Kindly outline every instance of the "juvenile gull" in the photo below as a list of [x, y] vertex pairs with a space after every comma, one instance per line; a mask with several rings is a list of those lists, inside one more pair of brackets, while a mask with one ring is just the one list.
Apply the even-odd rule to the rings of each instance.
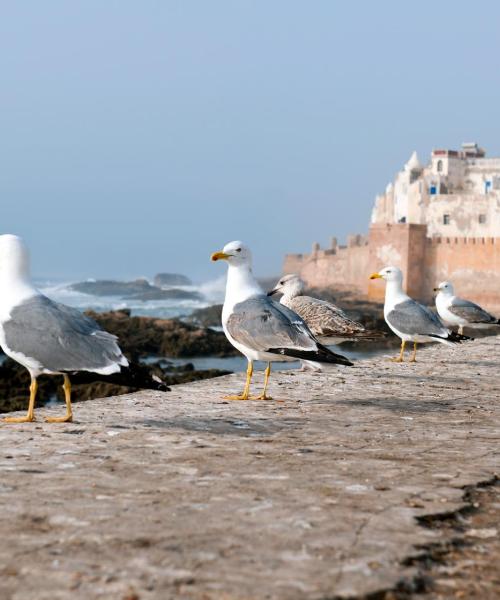
[[271, 362], [301, 359], [325, 363], [353, 365], [348, 359], [331, 351], [316, 340], [304, 320], [291, 310], [267, 297], [253, 276], [251, 264], [252, 262], [250, 250], [241, 242], [235, 241], [227, 244], [222, 251], [212, 254], [212, 261], [226, 260], [228, 264], [228, 273], [225, 298], [222, 316], [223, 329], [228, 339], [248, 360], [246, 384], [242, 394], [227, 397], [232, 400], [249, 400], [250, 385], [253, 372], [253, 361], [258, 360], [267, 362], [263, 392], [256, 399], [270, 399], [266, 394], [271, 367]]
[[450, 326], [458, 326], [459, 335], [463, 333], [463, 327], [467, 326], [475, 328], [486, 328], [500, 325], [500, 320], [489, 313], [478, 305], [470, 301], [461, 298], [454, 295], [454, 290], [453, 285], [449, 282], [443, 282], [433, 291], [438, 292], [436, 298], [436, 308], [442, 320]]
[[392, 360], [396, 362], [403, 362], [404, 349], [407, 341], [411, 341], [415, 344], [413, 354], [409, 362], [416, 362], [417, 343], [430, 342], [438, 342], [451, 345], [470, 338], [455, 333], [446, 328], [437, 315], [405, 294], [402, 288], [403, 275], [398, 267], [389, 266], [371, 275], [370, 279], [380, 278], [386, 280], [384, 315], [386, 322], [390, 328], [402, 340], [400, 356]]
[[[72, 421], [71, 388], [69, 374], [82, 371], [92, 372], [102, 376], [115, 377], [121, 370], [128, 371], [128, 362], [118, 346], [116, 337], [102, 330], [96, 322], [75, 309], [54, 302], [39, 292], [31, 283], [29, 272], [29, 254], [21, 239], [13, 235], [0, 235], [0, 344], [5, 353], [28, 370], [31, 377], [29, 408], [25, 417], [5, 417], [6, 422], [30, 422], [34, 420], [34, 408], [37, 390], [37, 377], [42, 374], [63, 375], [66, 406], [66, 414], [62, 417], [47, 418], [47, 422], [63, 422]], [[136, 378], [141, 376], [135, 372], [131, 375]], [[138, 380], [135, 385], [142, 386]], [[163, 388], [157, 383], [158, 390]]]
[[305, 285], [302, 279], [297, 274], [289, 274], [283, 276], [278, 282], [274, 289], [268, 292], [269, 296], [279, 293], [283, 294], [279, 302], [286, 306], [303, 318], [314, 335], [326, 344], [337, 344], [344, 341], [381, 339], [382, 333], [368, 330], [360, 323], [350, 318], [342, 309], [330, 302], [309, 296], [303, 294]]

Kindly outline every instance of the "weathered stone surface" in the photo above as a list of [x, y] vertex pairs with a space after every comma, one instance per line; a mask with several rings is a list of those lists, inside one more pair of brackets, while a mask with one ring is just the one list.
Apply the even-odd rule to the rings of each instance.
[[[73, 598], [236, 600], [349, 598], [392, 587], [404, 577], [412, 578], [415, 567], [402, 566], [405, 559], [419, 552], [418, 546], [441, 541], [448, 532], [421, 527], [414, 517], [457, 510], [463, 505], [463, 486], [490, 479], [499, 468], [500, 390], [498, 379], [500, 340], [491, 337], [451, 349], [441, 346], [421, 351], [418, 364], [394, 364], [382, 359], [360, 362], [353, 368], [338, 368], [320, 375], [291, 372], [275, 373], [270, 383], [274, 401], [226, 402], [220, 396], [241, 389], [242, 374], [176, 387], [169, 393], [145, 392], [79, 404], [74, 424], [1, 425], [2, 449], [0, 456], [0, 598], [22, 600]], [[39, 410], [39, 419], [50, 410]]]

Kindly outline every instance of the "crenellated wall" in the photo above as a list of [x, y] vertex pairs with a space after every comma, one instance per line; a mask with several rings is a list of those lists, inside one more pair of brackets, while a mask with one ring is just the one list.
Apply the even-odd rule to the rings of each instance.
[[349, 246], [325, 250], [314, 250], [309, 254], [290, 254], [286, 255], [283, 269], [285, 273], [298, 273], [310, 287], [334, 287], [338, 288], [349, 287], [361, 294], [366, 294], [366, 285], [364, 280], [369, 264], [369, 247], [366, 237], [351, 238]]
[[425, 283], [428, 294], [432, 295], [432, 288], [438, 283], [444, 280], [449, 280], [454, 284], [457, 294], [490, 307], [500, 307], [500, 238], [487, 237], [477, 238], [428, 238], [425, 261], [425, 270], [426, 276]]
[[383, 299], [385, 286], [380, 280], [369, 280], [370, 273], [389, 265], [395, 265], [402, 269], [405, 277], [404, 286], [408, 294], [422, 301], [432, 302], [434, 287], [443, 280], [450, 280], [455, 286], [457, 293], [483, 305], [491, 310], [500, 310], [500, 238], [469, 238], [457, 237], [435, 238], [427, 237], [427, 225], [398, 223], [394, 224], [375, 224], [371, 226], [368, 238], [351, 235], [348, 247], [334, 247], [322, 251], [316, 244], [311, 254], [290, 254], [285, 257], [284, 273], [299, 273], [309, 286], [346, 288], [377, 301]]

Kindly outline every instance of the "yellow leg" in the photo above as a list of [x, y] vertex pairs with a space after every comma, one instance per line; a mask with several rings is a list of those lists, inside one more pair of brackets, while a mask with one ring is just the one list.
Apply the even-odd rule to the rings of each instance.
[[63, 388], [65, 393], [66, 409], [66, 415], [62, 417], [48, 417], [44, 420], [47, 422], [54, 423], [68, 422], [72, 422], [72, 418], [71, 393], [71, 384], [68, 375], [64, 374], [64, 381]]
[[246, 381], [244, 390], [242, 394], [238, 395], [233, 395], [225, 396], [222, 398], [229, 400], [249, 400], [249, 395], [251, 379], [253, 374], [253, 362], [249, 360], [246, 375]]
[[398, 357], [391, 359], [393, 362], [397, 362], [399, 363], [403, 362], [403, 358], [406, 342], [405, 340], [402, 340], [400, 353]]
[[409, 361], [409, 362], [413, 363], [416, 362], [417, 344], [417, 342], [414, 342], [414, 348], [412, 356]]
[[267, 367], [265, 370], [264, 386], [263, 391], [259, 396], [253, 398], [253, 399], [262, 400], [269, 400], [273, 399], [271, 397], [266, 395], [267, 388], [270, 375], [271, 371], [271, 363], [269, 362]]
[[38, 386], [36, 378], [32, 378], [30, 385], [30, 392], [29, 407], [26, 416], [22, 417], [6, 417], [3, 421], [10, 423], [18, 423], [31, 422], [35, 420], [34, 415], [34, 408], [35, 402]]

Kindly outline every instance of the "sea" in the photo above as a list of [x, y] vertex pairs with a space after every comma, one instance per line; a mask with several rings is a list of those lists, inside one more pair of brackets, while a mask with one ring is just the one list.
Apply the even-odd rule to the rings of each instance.
[[[39, 280], [35, 282], [39, 290], [53, 300], [83, 310], [92, 310], [98, 312], [129, 309], [132, 316], [148, 316], [162, 318], [181, 318], [190, 316], [195, 310], [222, 303], [224, 299], [226, 278], [222, 277], [204, 283], [185, 286], [172, 286], [173, 288], [198, 293], [198, 299], [145, 301], [109, 296], [96, 296], [78, 292], [71, 289], [71, 282], [63, 281]], [[192, 363], [196, 370], [219, 369], [235, 372], [246, 371], [247, 363], [243, 356], [227, 357], [214, 357], [165, 358], [177, 365]], [[361, 345], [349, 343], [337, 347], [336, 351], [354, 360], [382, 355], [388, 352], [387, 344], [365, 344]], [[294, 369], [300, 366], [298, 362], [280, 363], [279, 369]], [[265, 365], [256, 365], [258, 369]]]
[[[223, 276], [217, 279], [196, 285], [175, 286], [171, 288], [200, 294], [200, 299], [172, 300], [145, 301], [109, 296], [96, 296], [78, 292], [71, 289], [72, 282], [56, 282], [48, 280], [41, 280], [35, 281], [37, 288], [51, 299], [82, 310], [93, 310], [97, 312], [104, 312], [112, 310], [130, 309], [132, 316], [151, 316], [161, 318], [169, 318], [189, 316], [194, 310], [222, 303], [224, 298], [226, 278]], [[87, 281], [96, 281], [89, 278]], [[169, 289], [167, 286], [162, 289]]]

